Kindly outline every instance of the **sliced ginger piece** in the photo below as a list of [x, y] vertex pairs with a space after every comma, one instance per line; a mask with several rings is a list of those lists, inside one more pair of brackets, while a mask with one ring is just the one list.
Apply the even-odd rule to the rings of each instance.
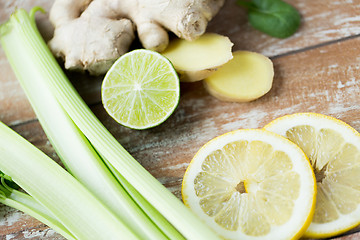
[[237, 51], [233, 53], [233, 59], [226, 63], [217, 71], [206, 79], [204, 82], [206, 88], [210, 94], [219, 99], [224, 101], [239, 102], [246, 102], [254, 100], [266, 94], [271, 89], [273, 80], [274, 73], [272, 61], [264, 55], [258, 53], [246, 51]]
[[180, 80], [184, 82], [192, 82], [202, 80], [209, 76], [221, 66], [232, 59], [232, 48], [233, 44], [228, 37], [213, 33], [207, 33], [193, 41], [189, 41], [182, 39], [176, 39], [170, 42], [169, 46], [162, 54], [170, 60], [179, 74], [180, 76]]

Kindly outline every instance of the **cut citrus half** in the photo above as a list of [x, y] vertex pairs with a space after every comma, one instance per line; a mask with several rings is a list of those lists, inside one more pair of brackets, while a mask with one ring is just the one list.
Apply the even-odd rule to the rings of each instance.
[[315, 205], [316, 184], [314, 174], [307, 158], [300, 148], [285, 138], [273, 133], [263, 130], [249, 129], [251, 130], [238, 130], [220, 136], [205, 144], [197, 153], [188, 167], [182, 183], [182, 196], [185, 204], [221, 236], [226, 239], [287, 239], [298, 238], [304, 233], [311, 221]]
[[299, 113], [278, 118], [265, 126], [265, 129], [277, 133], [286, 137], [301, 147], [310, 160], [316, 176], [318, 193], [316, 206], [313, 220], [305, 235], [309, 237], [321, 238], [334, 236], [344, 232], [354, 227], [360, 223], [360, 134], [355, 130], [345, 123], [337, 119], [324, 115], [313, 113]]
[[135, 129], [147, 129], [158, 125], [166, 120], [173, 112], [178, 105], [180, 92], [179, 79], [177, 74], [170, 61], [157, 52], [141, 49], [135, 50], [125, 54], [118, 59], [109, 70], [105, 76], [102, 86], [102, 100], [104, 107], [110, 116], [124, 126]]

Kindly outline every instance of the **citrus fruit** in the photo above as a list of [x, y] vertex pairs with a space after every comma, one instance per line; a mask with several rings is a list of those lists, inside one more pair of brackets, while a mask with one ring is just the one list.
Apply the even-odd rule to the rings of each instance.
[[310, 224], [315, 205], [316, 184], [312, 169], [307, 158], [300, 148], [285, 138], [273, 133], [263, 130], [251, 129], [247, 130], [243, 129], [227, 133], [212, 140], [203, 146], [194, 157], [188, 167], [182, 183], [182, 196], [185, 204], [221, 236], [226, 239], [290, 239], [300, 237]]
[[313, 113], [298, 113], [281, 117], [266, 125], [264, 129], [277, 133], [286, 137], [301, 147], [310, 160], [316, 176], [318, 190], [315, 211], [312, 222], [305, 235], [309, 237], [330, 237], [345, 232], [360, 223], [360, 134], [347, 124], [337, 119], [324, 115]]
[[170, 61], [158, 53], [149, 50], [139, 49], [125, 54], [116, 61], [106, 74], [102, 84], [102, 100], [104, 107], [110, 116], [124, 126], [135, 129], [147, 129], [158, 125], [166, 120], [173, 112], [178, 105], [180, 92], [179, 79], [177, 74]]

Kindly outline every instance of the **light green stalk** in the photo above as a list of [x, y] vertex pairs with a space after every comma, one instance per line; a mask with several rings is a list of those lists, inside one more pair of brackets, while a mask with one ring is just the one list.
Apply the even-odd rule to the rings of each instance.
[[94, 147], [99, 154], [114, 168], [154, 207], [187, 239], [199, 240], [204, 239], [208, 240], [213, 239], [218, 239], [217, 235], [209, 228], [182, 203], [133, 158], [119, 143], [102, 124], [87, 106], [63, 72], [60, 67], [55, 68], [56, 61], [42, 41], [40, 34], [36, 38], [33, 32], [28, 28], [23, 32], [28, 38], [28, 44], [38, 51], [33, 54], [39, 61], [38, 63], [42, 65], [52, 65], [47, 81], [50, 87], [51, 91], [76, 125]]
[[1, 39], [2, 44], [11, 65], [35, 112], [45, 132], [60, 158], [68, 170], [87, 188], [129, 227], [135, 233], [143, 239], [159, 240], [167, 238], [132, 199], [115, 178], [87, 140], [58, 102], [54, 95], [50, 92], [45, 79], [51, 77], [50, 73], [54, 67], [49, 61], [47, 64], [41, 64], [36, 56], [37, 48], [30, 43], [29, 38], [38, 37], [35, 33], [27, 35], [27, 30], [33, 30], [34, 18], [34, 10], [29, 18], [26, 12], [20, 10], [13, 15], [8, 23], [2, 27], [6, 32], [2, 34]]
[[[23, 40], [20, 44], [24, 44], [29, 51], [25, 53], [30, 55], [32, 61], [36, 61], [36, 66], [41, 66], [46, 76], [41, 78], [48, 84], [50, 90], [65, 111], [78, 128], [84, 135], [95, 149], [103, 158], [109, 164], [109, 168], [115, 169], [120, 176], [118, 180], [121, 182], [121, 178], [125, 179], [127, 183], [140, 194], [143, 198], [163, 215], [185, 238], [190, 239], [199, 240], [204, 239], [209, 240], [218, 238], [211, 230], [158, 181], [147, 171], [124, 149], [95, 116], [81, 98], [58, 65], [36, 28], [34, 20], [35, 9], [30, 12], [30, 20], [26, 12], [22, 10], [18, 10], [16, 16], [13, 21], [21, 22], [19, 27]], [[27, 61], [22, 64], [28, 64]]]
[[48, 211], [33, 198], [29, 195], [16, 190], [6, 185], [4, 178], [1, 178], [0, 191], [0, 203], [1, 203], [24, 212], [39, 220], [49, 226], [57, 232], [69, 240], [76, 240], [74, 236]]
[[83, 240], [114, 239], [137, 239], [137, 237], [82, 185], [73, 177], [50, 158], [13, 131], [4, 124], [0, 122], [0, 168], [3, 173], [11, 177], [13, 181], [17, 184], [43, 206], [77, 239]]

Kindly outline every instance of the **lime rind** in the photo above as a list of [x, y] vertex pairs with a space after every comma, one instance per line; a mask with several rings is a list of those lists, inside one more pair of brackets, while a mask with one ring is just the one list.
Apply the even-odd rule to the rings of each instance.
[[151, 50], [139, 49], [125, 54], [118, 59], [109, 70], [105, 76], [102, 86], [102, 101], [105, 109], [112, 118], [122, 125], [129, 128], [141, 130], [151, 128], [159, 125], [169, 118], [176, 108], [179, 102], [180, 92], [180, 87], [179, 78], [173, 66], [169, 60], [160, 54]]

